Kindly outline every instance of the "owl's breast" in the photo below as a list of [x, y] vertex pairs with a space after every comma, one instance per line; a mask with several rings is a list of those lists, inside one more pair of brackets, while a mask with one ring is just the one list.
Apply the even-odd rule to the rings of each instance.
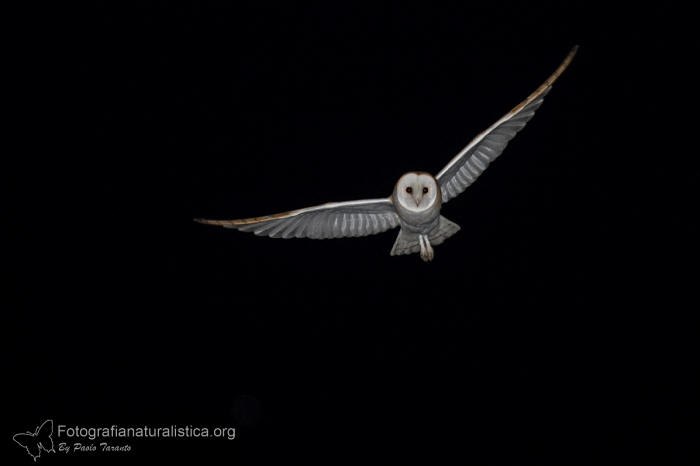
[[407, 209], [397, 202], [394, 202], [395, 207], [401, 221], [403, 227], [410, 231], [417, 233], [426, 234], [436, 227], [439, 222], [441, 203], [437, 202], [425, 210], [417, 211]]

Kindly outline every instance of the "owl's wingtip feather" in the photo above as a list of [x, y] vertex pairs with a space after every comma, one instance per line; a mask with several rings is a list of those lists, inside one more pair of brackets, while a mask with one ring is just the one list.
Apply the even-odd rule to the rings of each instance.
[[193, 221], [197, 223], [209, 225], [216, 225], [220, 226], [233, 225], [233, 221], [214, 220], [201, 218], [194, 218]]
[[207, 219], [201, 218], [193, 218], [193, 221], [197, 223], [203, 224], [214, 225], [219, 225], [221, 221]]

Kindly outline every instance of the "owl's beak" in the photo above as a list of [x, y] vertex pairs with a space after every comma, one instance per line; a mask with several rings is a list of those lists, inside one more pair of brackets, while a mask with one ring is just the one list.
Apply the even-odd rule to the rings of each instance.
[[422, 194], [418, 194], [418, 195], [413, 196], [417, 207], [419, 206], [422, 200], [423, 195]]

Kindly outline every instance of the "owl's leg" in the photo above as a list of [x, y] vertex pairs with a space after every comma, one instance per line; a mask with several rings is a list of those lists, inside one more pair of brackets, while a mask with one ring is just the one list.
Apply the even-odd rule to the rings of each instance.
[[427, 235], [419, 235], [420, 251], [420, 255], [421, 259], [427, 262], [433, 260], [434, 256], [434, 251], [430, 243], [429, 239]]

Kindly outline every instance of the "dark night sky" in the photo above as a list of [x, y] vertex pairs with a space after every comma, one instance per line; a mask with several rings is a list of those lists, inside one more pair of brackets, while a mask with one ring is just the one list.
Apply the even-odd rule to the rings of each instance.
[[[668, 84], [668, 70], [683, 71], [687, 62], [674, 60], [677, 39], [658, 31], [673, 12], [671, 5], [644, 12], [595, 10], [585, 2], [539, 6], [502, 3], [488, 7], [377, 2], [297, 6], [146, 2], [131, 10], [114, 4], [11, 12], [14, 97], [10, 134], [19, 138], [16, 162], [5, 171], [10, 189], [9, 305], [3, 326], [10, 331], [5, 383], [10, 393], [7, 438], [48, 418], [70, 425], [166, 424], [234, 425], [237, 440], [136, 440], [131, 454], [85, 456], [85, 460], [225, 459], [232, 464], [363, 463], [400, 464], [415, 458], [426, 464], [610, 464], [651, 462], [688, 465], [698, 437], [697, 426], [697, 306], [682, 293], [698, 276], [678, 272], [693, 261], [696, 208], [691, 194], [699, 179], [697, 165], [686, 167], [675, 137], [663, 138], [680, 79]], [[396, 232], [344, 241], [276, 240], [192, 223], [192, 217], [243, 218], [335, 201], [388, 196], [400, 174], [414, 169], [437, 173], [462, 147], [541, 84], [576, 43], [581, 50], [531, 121], [478, 181], [442, 211], [463, 229], [436, 249], [436, 260], [426, 265], [416, 256], [389, 257]], [[20, 462], [31, 460], [9, 439], [3, 446]], [[663, 98], [652, 97], [664, 81]]]

